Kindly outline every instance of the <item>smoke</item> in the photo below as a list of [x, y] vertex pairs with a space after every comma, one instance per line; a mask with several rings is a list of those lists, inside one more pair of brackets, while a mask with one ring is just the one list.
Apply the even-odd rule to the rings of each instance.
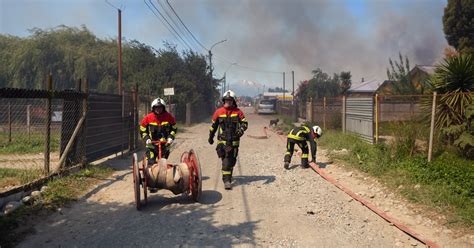
[[[351, 71], [355, 83], [363, 77], [367, 80], [372, 79], [385, 80], [389, 57], [397, 59], [399, 52], [409, 57], [412, 67], [416, 64], [433, 64], [441, 57], [443, 49], [447, 44], [442, 29], [442, 18], [446, 0], [260, 0], [204, 0], [200, 1], [180, 0], [169, 0], [184, 21], [202, 43], [209, 47], [218, 41], [227, 39], [226, 43], [220, 44], [213, 49], [216, 77], [220, 77], [227, 70], [227, 80], [232, 84], [237, 84], [245, 79], [255, 81], [270, 87], [281, 87], [282, 75], [278, 73], [260, 73], [234, 66], [230, 68], [228, 62], [233, 62], [259, 69], [286, 72], [286, 87], [291, 84], [290, 71], [295, 70], [295, 83], [311, 78], [311, 71], [319, 67], [324, 71], [331, 74], [343, 71]], [[44, 0], [36, 1], [0, 1], [0, 33], [8, 33], [25, 35], [27, 29], [34, 27], [47, 28], [63, 24], [77, 27], [84, 24], [99, 37], [116, 37], [116, 12], [104, 2], [91, 0], [75, 1]], [[122, 0], [111, 0], [116, 6], [124, 5], [123, 20], [123, 35], [128, 39], [136, 39], [159, 49], [164, 39], [179, 44], [155, 17], [142, 1]], [[193, 47], [203, 54], [207, 53], [196, 44]], [[44, 13], [26, 16], [25, 13]]]
[[[397, 1], [376, 0], [358, 1], [327, 0], [312, 1], [306, 0], [279, 0], [239, 1], [239, 5], [232, 1], [219, 1], [207, 0], [205, 14], [211, 17], [205, 25], [191, 25], [204, 37], [208, 37], [208, 44], [226, 37], [230, 42], [220, 46], [217, 53], [226, 58], [232, 58], [239, 63], [275, 71], [296, 71], [297, 81], [306, 79], [311, 76], [311, 71], [318, 67], [329, 73], [338, 73], [342, 71], [351, 71], [355, 83], [362, 77], [366, 79], [384, 79], [389, 57], [398, 58], [398, 52], [408, 56], [412, 66], [416, 64], [434, 64], [441, 55], [446, 43], [442, 29], [442, 16], [446, 1], [439, 0]], [[264, 76], [247, 72], [237, 74], [250, 76], [259, 81], [271, 80], [281, 82], [281, 76]], [[177, 1], [179, 8], [195, 8], [187, 1], [183, 2]], [[363, 12], [355, 13], [349, 9], [358, 4], [363, 6]]]

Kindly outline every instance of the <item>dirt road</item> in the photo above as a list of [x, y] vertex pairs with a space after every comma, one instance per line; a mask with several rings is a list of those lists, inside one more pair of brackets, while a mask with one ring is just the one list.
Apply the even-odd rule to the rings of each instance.
[[[130, 167], [130, 158], [113, 160], [108, 163], [118, 169], [114, 178], [89, 193], [79, 202], [54, 214], [35, 226], [37, 233], [27, 238], [19, 247], [132, 247], [213, 246], [221, 247], [238, 246], [332, 247], [410, 247], [422, 245], [386, 222], [357, 202], [352, 200], [345, 194], [318, 176], [312, 170], [293, 166], [291, 170], [284, 170], [282, 164], [285, 146], [277, 135], [270, 133], [269, 139], [251, 139], [247, 135], [261, 135], [268, 120], [253, 114], [249, 110], [246, 115], [249, 120], [249, 129], [242, 141], [238, 162], [234, 171], [234, 190], [224, 191], [221, 179], [221, 168], [213, 146], [207, 145], [208, 129], [209, 124], [201, 124], [188, 128], [186, 133], [181, 133], [178, 138], [177, 145], [171, 156], [169, 161], [177, 161], [181, 153], [192, 148], [196, 150], [201, 161], [204, 179], [202, 203], [195, 203], [186, 196], [176, 196], [162, 190], [148, 198], [150, 203], [140, 212], [133, 207], [132, 179]], [[321, 155], [320, 166], [325, 167], [325, 158]], [[293, 162], [299, 163], [299, 159], [294, 157]]]

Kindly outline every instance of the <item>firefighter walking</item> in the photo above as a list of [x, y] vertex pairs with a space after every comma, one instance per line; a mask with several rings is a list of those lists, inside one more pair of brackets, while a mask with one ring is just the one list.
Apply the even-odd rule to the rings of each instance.
[[301, 166], [305, 168], [309, 167], [308, 159], [309, 155], [308, 142], [310, 143], [311, 150], [311, 154], [312, 162], [316, 162], [316, 156], [317, 148], [316, 141], [322, 134], [322, 129], [318, 126], [314, 126], [311, 128], [305, 125], [302, 125], [291, 130], [287, 136], [287, 150], [284, 157], [284, 168], [288, 170], [294, 150], [295, 144], [299, 146], [302, 150], [301, 161]]
[[144, 117], [140, 124], [139, 130], [142, 138], [146, 145], [146, 156], [148, 161], [148, 165], [152, 165], [156, 163], [157, 152], [157, 148], [151, 141], [166, 141], [166, 145], [162, 147], [162, 157], [167, 159], [169, 157], [170, 151], [169, 147], [174, 141], [177, 130], [175, 117], [166, 111], [166, 104], [164, 100], [160, 98], [157, 98], [152, 102], [151, 107], [152, 111]]
[[208, 141], [211, 146], [214, 142], [214, 137], [217, 131], [217, 137], [218, 143], [216, 149], [218, 157], [222, 160], [222, 177], [225, 189], [228, 190], [232, 189], [232, 173], [237, 160], [240, 139], [248, 127], [248, 123], [242, 111], [237, 106], [235, 92], [229, 90], [224, 93], [222, 98], [223, 106], [215, 111], [212, 118], [212, 124], [210, 128], [210, 132]]

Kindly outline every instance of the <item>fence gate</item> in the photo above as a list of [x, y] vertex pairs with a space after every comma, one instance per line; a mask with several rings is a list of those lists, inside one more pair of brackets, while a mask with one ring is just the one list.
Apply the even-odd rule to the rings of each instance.
[[363, 98], [359, 97], [347, 97], [346, 100], [346, 107], [345, 114], [346, 130], [358, 134], [363, 139], [367, 141], [372, 144], [374, 143], [374, 99], [371, 97], [367, 97]]

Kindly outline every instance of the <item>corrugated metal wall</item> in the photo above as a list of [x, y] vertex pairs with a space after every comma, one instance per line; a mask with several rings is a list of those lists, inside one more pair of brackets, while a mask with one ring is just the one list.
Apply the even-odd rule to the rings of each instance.
[[358, 134], [363, 139], [373, 144], [374, 142], [374, 99], [371, 97], [364, 98], [360, 97], [348, 97], [346, 100], [346, 115], [345, 119], [346, 123], [346, 130]]

